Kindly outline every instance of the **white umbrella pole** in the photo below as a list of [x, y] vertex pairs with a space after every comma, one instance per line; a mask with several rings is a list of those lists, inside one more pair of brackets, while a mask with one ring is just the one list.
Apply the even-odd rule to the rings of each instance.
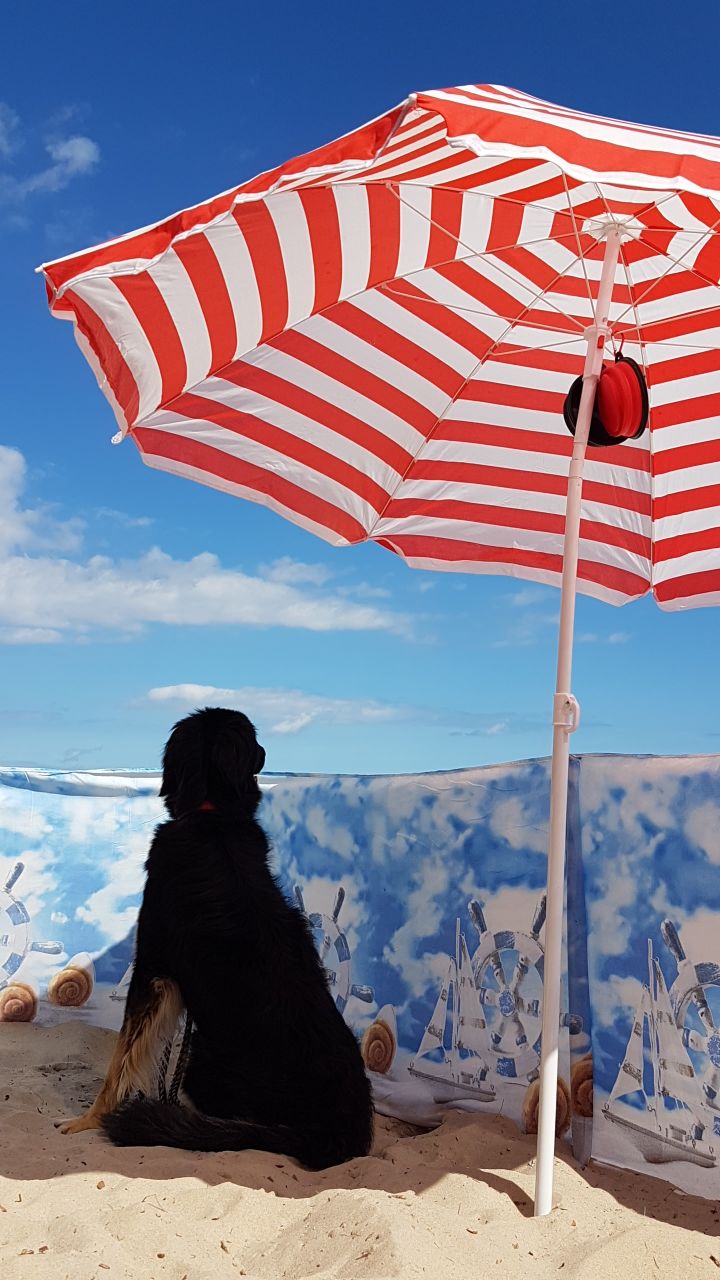
[[565, 871], [565, 855], [570, 735], [579, 723], [579, 706], [570, 691], [582, 486], [582, 473], [592, 412], [608, 329], [608, 316], [622, 235], [613, 224], [608, 229], [594, 324], [586, 331], [587, 347], [581, 396], [569, 474], [563, 558], [556, 689], [553, 707], [553, 737], [544, 968], [542, 1041], [540, 1071], [540, 1093], [534, 1216], [546, 1215], [552, 1209], [559, 1038]]

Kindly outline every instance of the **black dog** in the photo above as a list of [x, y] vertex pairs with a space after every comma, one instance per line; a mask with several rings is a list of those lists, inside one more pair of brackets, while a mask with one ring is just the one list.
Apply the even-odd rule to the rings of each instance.
[[[305, 916], [286, 900], [268, 868], [269, 843], [254, 815], [261, 797], [256, 778], [266, 759], [249, 719], [237, 711], [205, 708], [176, 724], [165, 748], [162, 791], [170, 819], [157, 828], [146, 864], [147, 878], [138, 921], [135, 964], [119, 1041], [101, 1092], [88, 1113], [64, 1126], [65, 1133], [98, 1127], [117, 1145], [165, 1145], [205, 1151], [259, 1149], [290, 1156], [315, 1169], [368, 1153], [372, 1139], [372, 1099], [357, 1041], [335, 1006]], [[161, 1045], [172, 1032], [183, 1006], [194, 1026], [183, 1090], [191, 1107], [128, 1096], [151, 1088]]]

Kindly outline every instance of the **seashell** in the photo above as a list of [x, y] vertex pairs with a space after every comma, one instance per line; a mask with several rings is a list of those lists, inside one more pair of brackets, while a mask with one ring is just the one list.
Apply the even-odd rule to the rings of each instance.
[[36, 1016], [38, 1005], [37, 996], [32, 987], [25, 983], [16, 982], [10, 984], [0, 992], [0, 1022], [31, 1022]]
[[50, 1003], [61, 1007], [78, 1008], [85, 1004], [91, 995], [94, 984], [94, 967], [90, 957], [86, 952], [73, 956], [65, 968], [53, 976], [48, 986], [47, 997]]
[[391, 1004], [385, 1004], [379, 1011], [375, 1021], [382, 1021], [389, 1027], [396, 1042], [398, 1037], [395, 1010]]
[[366, 1029], [361, 1042], [361, 1054], [367, 1069], [378, 1074], [386, 1074], [392, 1065], [397, 1047], [397, 1036], [394, 1010], [389, 1006], [385, 1006], [376, 1020]]
[[[537, 1078], [529, 1085], [524, 1098], [522, 1110], [523, 1130], [529, 1134], [534, 1134], [538, 1132], [540, 1088], [540, 1082]], [[571, 1116], [571, 1101], [570, 1090], [566, 1082], [562, 1077], [558, 1077], [555, 1132], [559, 1138], [569, 1127]]]
[[571, 1071], [571, 1083], [572, 1109], [575, 1114], [584, 1117], [593, 1117], [593, 1070], [592, 1055], [588, 1054], [576, 1062]]

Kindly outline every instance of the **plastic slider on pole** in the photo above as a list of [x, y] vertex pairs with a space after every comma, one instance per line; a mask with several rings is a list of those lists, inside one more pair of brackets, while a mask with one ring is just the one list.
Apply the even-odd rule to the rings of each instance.
[[569, 734], [576, 731], [580, 723], [580, 704], [572, 694], [566, 693], [555, 693], [553, 703], [553, 727], [566, 730]]

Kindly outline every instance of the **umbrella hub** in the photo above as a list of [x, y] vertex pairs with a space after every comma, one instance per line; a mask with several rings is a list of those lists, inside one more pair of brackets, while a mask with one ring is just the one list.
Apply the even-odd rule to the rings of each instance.
[[588, 235], [597, 241], [605, 241], [611, 236], [617, 236], [621, 243], [631, 239], [639, 239], [643, 230], [643, 224], [635, 218], [626, 218], [607, 213], [599, 215], [585, 220], [582, 227], [582, 233]]

